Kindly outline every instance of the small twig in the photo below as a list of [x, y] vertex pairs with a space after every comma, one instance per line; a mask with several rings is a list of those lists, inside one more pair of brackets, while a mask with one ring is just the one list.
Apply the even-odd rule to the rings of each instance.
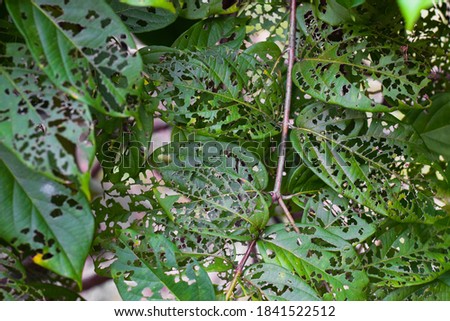
[[296, 225], [295, 221], [286, 205], [285, 204], [282, 198], [279, 198], [278, 202], [280, 206], [283, 210], [289, 222], [292, 226], [295, 232], [300, 233], [300, 232], [297, 226]]
[[279, 201], [282, 180], [286, 157], [286, 144], [288, 136], [292, 91], [292, 73], [295, 56], [296, 19], [296, 0], [290, 0], [290, 22], [289, 37], [288, 60], [285, 101], [284, 106], [284, 111], [280, 146], [277, 170], [276, 175], [273, 193], [273, 198], [274, 202]]
[[288, 61], [286, 85], [286, 89], [283, 120], [279, 153], [278, 163], [272, 198], [274, 203], [279, 203], [291, 225], [298, 234], [299, 230], [292, 216], [284, 202], [281, 196], [281, 187], [282, 181], [286, 158], [286, 145], [288, 137], [290, 113], [292, 96], [292, 72], [295, 59], [295, 50], [296, 46], [295, 42], [296, 32], [296, 0], [290, 0], [290, 19], [288, 57]]
[[231, 297], [238, 282], [239, 278], [242, 274], [245, 264], [253, 250], [256, 244], [256, 239], [252, 240], [247, 249], [243, 257], [236, 268], [235, 271], [234, 277], [226, 294], [225, 300], [228, 301]]

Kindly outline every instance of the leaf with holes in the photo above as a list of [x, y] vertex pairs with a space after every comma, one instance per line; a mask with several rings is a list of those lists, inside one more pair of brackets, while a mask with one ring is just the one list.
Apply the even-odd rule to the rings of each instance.
[[0, 299], [3, 301], [44, 300], [45, 298], [42, 292], [26, 284], [26, 273], [25, 269], [20, 261], [20, 258], [12, 251], [10, 247], [0, 245]]
[[28, 47], [38, 65], [49, 77], [54, 84], [74, 98], [90, 105], [102, 112], [118, 116], [131, 115], [140, 95], [140, 90], [142, 63], [140, 56], [129, 53], [135, 46], [130, 34], [112, 10], [103, 0], [94, 1], [79, 1], [35, 0], [13, 1], [7, 0], [6, 4], [12, 18], [25, 39]]
[[[161, 173], [165, 184], [179, 195], [179, 202], [183, 195], [190, 203], [183, 202], [175, 207], [173, 218], [178, 224], [193, 230], [222, 235], [226, 238], [248, 239], [251, 235], [264, 227], [269, 218], [267, 202], [260, 192], [266, 187], [268, 182], [267, 173], [262, 163], [252, 154], [239, 146], [233, 144], [214, 141], [204, 142], [181, 142], [163, 146], [152, 154], [152, 162]], [[171, 204], [176, 203], [171, 195]], [[162, 203], [163, 208], [166, 203]]]
[[281, 0], [266, 1], [258, 0], [256, 1], [252, 1], [240, 11], [238, 17], [249, 19], [247, 26], [247, 35], [246, 40], [252, 43], [260, 41], [262, 39], [276, 43], [283, 51], [287, 43], [289, 12], [288, 13], [286, 2]]
[[66, 187], [48, 179], [44, 176], [25, 167], [4, 145], [0, 144], [0, 184], [7, 193], [0, 194], [1, 213], [0, 220], [0, 234], [2, 238], [16, 248], [23, 246], [31, 248], [35, 253], [34, 262], [63, 276], [73, 279], [81, 286], [81, 276], [85, 261], [91, 246], [94, 229], [94, 221], [86, 198], [81, 193], [75, 194]]
[[[187, 208], [191, 211], [195, 211], [196, 201], [191, 204], [183, 202], [177, 204], [174, 202], [180, 199], [180, 195], [175, 195], [167, 188], [159, 185], [154, 179], [150, 181], [135, 181], [129, 178], [121, 183], [117, 183], [109, 188], [102, 197], [95, 200], [93, 204], [97, 222], [100, 230], [95, 241], [96, 257], [95, 263], [97, 272], [102, 275], [111, 276], [111, 254], [118, 256], [132, 256], [141, 255], [145, 260], [149, 251], [145, 242], [140, 248], [126, 249], [124, 229], [128, 228], [126, 236], [134, 238], [133, 245], [148, 241], [148, 234], [153, 237], [167, 240], [177, 248], [177, 263], [180, 268], [184, 268], [192, 262], [186, 261], [186, 257], [198, 260], [199, 266], [210, 272], [217, 272], [216, 277], [228, 281], [233, 270], [233, 263], [236, 254], [231, 250], [234, 245], [230, 239], [226, 239], [227, 235], [212, 232], [206, 233], [200, 233], [176, 219], [177, 208]], [[144, 293], [138, 293], [134, 289], [130, 295], [144, 297]]]
[[[364, 28], [356, 26], [348, 26], [353, 31], [349, 32], [342, 27], [331, 27], [316, 19], [308, 5], [300, 8], [297, 15], [303, 35], [298, 55], [299, 60], [295, 65], [293, 71], [293, 81], [300, 90], [323, 102], [334, 104], [353, 109], [372, 112], [428, 107], [429, 103], [425, 98], [423, 90], [429, 82], [428, 76], [431, 69], [419, 61], [414, 61], [411, 56], [408, 60], [401, 54], [402, 50], [398, 44], [392, 43], [387, 39], [370, 34]], [[377, 102], [375, 88], [378, 88], [386, 103]]]
[[359, 270], [360, 259], [354, 248], [348, 242], [318, 226], [306, 224], [297, 224], [300, 233], [291, 231], [283, 225], [279, 224], [271, 226], [265, 230], [257, 245], [265, 263], [277, 264], [296, 274], [308, 283], [323, 299], [347, 300], [366, 300], [365, 288], [369, 281], [364, 271]]
[[377, 225], [381, 224], [382, 220], [380, 216], [354, 201], [346, 198], [329, 188], [325, 188], [313, 196], [301, 195], [293, 200], [304, 210], [302, 217], [302, 223], [306, 223], [312, 225], [319, 226], [349, 242], [361, 243], [375, 233]]
[[139, 300], [143, 299], [152, 300], [171, 299], [197, 301], [215, 300], [215, 295], [212, 284], [206, 271], [194, 261], [188, 263], [181, 268], [178, 264], [176, 258], [180, 253], [176, 246], [161, 235], [148, 234], [144, 235], [136, 234], [129, 228], [123, 231], [119, 237], [119, 244], [115, 245], [113, 262], [111, 266], [112, 275], [122, 298], [126, 300]]
[[[173, 23], [177, 18], [178, 14], [164, 8], [152, 6], [148, 7], [133, 7], [124, 3], [119, 0], [109, 0], [107, 1], [114, 11], [121, 19], [131, 32], [136, 33], [143, 33], [161, 29]], [[174, 10], [176, 9], [172, 6]]]
[[444, 211], [445, 199], [437, 193], [436, 186], [425, 185], [423, 168], [434, 164], [424, 157], [427, 153], [420, 138], [411, 126], [402, 123], [390, 115], [379, 114], [374, 117], [368, 117], [365, 113], [317, 103], [309, 106], [302, 110], [295, 123], [295, 128], [291, 133], [291, 142], [306, 165], [329, 186], [338, 193], [368, 208], [376, 213], [387, 216], [402, 222], [421, 222], [431, 224], [449, 215]]
[[399, 301], [403, 300], [412, 301], [450, 301], [450, 273], [447, 272], [432, 282], [408, 287], [400, 288], [395, 290], [391, 292], [382, 299], [388, 301]]
[[246, 269], [244, 276], [257, 290], [264, 299], [280, 301], [314, 301], [319, 300], [319, 298], [313, 289], [301, 278], [290, 271], [276, 264], [258, 263]]
[[3, 103], [0, 107], [0, 142], [6, 146], [29, 167], [57, 181], [72, 180], [79, 180], [82, 190], [89, 196], [89, 174], [87, 169], [80, 169], [76, 158], [86, 159], [89, 166], [94, 156], [94, 148], [91, 116], [88, 108], [85, 104], [70, 99], [61, 91], [56, 88], [37, 68], [23, 45], [11, 43], [7, 45], [6, 59], [11, 60], [10, 65], [0, 66], [0, 99]]
[[96, 156], [101, 165], [103, 172], [103, 180], [113, 183], [121, 182], [123, 175], [134, 178], [138, 176], [142, 168], [145, 168], [145, 164], [151, 149], [151, 139], [153, 128], [153, 111], [147, 106], [141, 106], [138, 111], [138, 117], [122, 118], [116, 118], [106, 115], [94, 114], [98, 120], [96, 138], [96, 143], [99, 148]]
[[163, 118], [169, 123], [184, 126], [188, 130], [195, 131], [199, 134], [218, 137], [231, 137], [259, 139], [278, 133], [277, 122], [280, 116], [280, 107], [279, 100], [283, 98], [280, 69], [280, 51], [274, 43], [259, 43], [241, 53], [223, 46], [192, 52], [160, 47], [145, 47], [141, 51], [146, 67], [147, 76], [150, 83], [148, 90], [151, 96], [157, 96]]
[[450, 65], [450, 61], [448, 58], [448, 49], [450, 46], [450, 40], [448, 36], [448, 30], [450, 26], [450, 5], [444, 1], [434, 2], [432, 7], [427, 10], [427, 15], [418, 20], [413, 30], [408, 31], [410, 43], [406, 48], [406, 55], [419, 55], [423, 61], [428, 61], [432, 62], [433, 67], [429, 76], [431, 80], [426, 90], [429, 96], [440, 93], [448, 92], [450, 87], [450, 79], [449, 75]]
[[450, 255], [449, 251], [450, 241], [450, 236], [448, 228], [430, 226], [392, 223], [386, 226], [380, 234], [374, 237], [362, 260], [369, 277], [373, 279], [373, 283], [380, 285], [386, 285], [394, 287], [402, 287], [425, 283], [433, 280], [450, 270]]
[[172, 47], [183, 50], [197, 50], [201, 48], [211, 48], [219, 45], [223, 45], [235, 49], [239, 49], [242, 45], [245, 37], [246, 21], [247, 19], [231, 17], [220, 17], [212, 19], [202, 20], [198, 22], [186, 31], [173, 43]]

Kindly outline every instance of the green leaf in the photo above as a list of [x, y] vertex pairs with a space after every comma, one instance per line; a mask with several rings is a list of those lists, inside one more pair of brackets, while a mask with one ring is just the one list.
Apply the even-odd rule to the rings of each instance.
[[279, 265], [300, 276], [326, 300], [364, 300], [366, 296], [365, 291], [368, 281], [366, 274], [358, 269], [360, 261], [357, 253], [351, 245], [341, 238], [317, 226], [306, 224], [297, 224], [300, 233], [291, 231], [283, 225], [271, 225], [263, 234], [257, 244], [260, 252], [265, 262]]
[[[267, 185], [268, 181], [267, 173], [262, 163], [252, 154], [239, 146], [233, 144], [214, 141], [199, 142], [181, 142], [163, 146], [152, 154], [152, 162], [160, 172], [166, 185], [176, 193], [181, 201], [183, 196], [188, 199], [190, 203], [182, 202], [175, 207], [173, 216], [176, 223], [195, 231], [215, 232], [227, 238], [237, 237], [246, 239], [252, 236], [250, 232], [256, 232], [265, 227], [269, 218], [268, 207], [265, 199], [259, 191], [264, 189]], [[161, 204], [163, 208], [167, 206], [167, 197], [169, 197], [170, 203], [174, 204], [173, 196], [158, 196], [159, 201], [164, 200]]]
[[103, 0], [93, 1], [66, 1], [62, 2], [58, 0], [35, 0], [13, 1], [7, 0], [6, 4], [12, 18], [25, 39], [28, 47], [38, 65], [49, 77], [53, 83], [72, 97], [90, 105], [102, 112], [118, 116], [129, 115], [138, 99], [141, 80], [142, 61], [139, 55], [132, 55], [129, 50], [135, 47], [134, 43], [129, 32], [107, 4]]
[[165, 9], [173, 13], [175, 15], [176, 11], [173, 1], [167, 0], [119, 0], [123, 3], [134, 6], [149, 6], [157, 8]]
[[26, 279], [26, 273], [25, 269], [20, 261], [20, 259], [11, 248], [0, 244], [0, 299], [3, 301], [15, 301], [30, 300], [35, 301], [40, 300], [44, 300], [45, 298], [42, 292], [27, 284]]
[[[148, 234], [142, 237], [134, 234], [132, 230], [124, 230], [120, 236], [120, 243], [115, 248], [115, 255], [111, 267], [112, 275], [117, 286], [120, 294], [124, 300], [157, 300], [174, 298], [178, 300], [193, 301], [206, 301], [215, 299], [214, 289], [206, 271], [194, 261], [183, 267], [178, 266], [175, 256], [180, 253], [175, 245], [160, 235]], [[169, 290], [170, 294], [165, 293], [165, 289]]]
[[386, 296], [383, 300], [388, 301], [398, 301], [402, 300], [419, 301], [450, 301], [450, 273], [446, 273], [441, 276], [432, 282], [414, 286], [400, 288], [393, 291]]
[[146, 162], [151, 150], [151, 140], [153, 128], [153, 111], [147, 106], [140, 106], [138, 111], [138, 117], [124, 118], [115, 118], [97, 113], [95, 116], [97, 121], [96, 128], [97, 129], [96, 142], [99, 149], [96, 156], [102, 167], [103, 171], [103, 181], [108, 181], [112, 183], [120, 182], [125, 174], [127, 177], [136, 178], [144, 167], [146, 167]]
[[[311, 17], [312, 11], [304, 9], [297, 12], [300, 29], [304, 35], [299, 47], [299, 60], [295, 65], [293, 71], [293, 81], [298, 88], [305, 93], [323, 102], [335, 104], [352, 109], [373, 112], [427, 107], [427, 101], [423, 99], [423, 90], [428, 83], [429, 68], [410, 57], [407, 61], [401, 53], [400, 45], [367, 32], [367, 28], [360, 27], [356, 25], [345, 27], [332, 27]], [[374, 90], [378, 87], [386, 103], [382, 103], [377, 99]]]
[[373, 239], [369, 249], [366, 252], [363, 259], [364, 267], [367, 271], [369, 277], [373, 279], [373, 283], [380, 285], [386, 285], [396, 287], [402, 287], [425, 283], [435, 279], [450, 269], [450, 257], [448, 251], [450, 244], [450, 236], [448, 228], [439, 228], [431, 226], [426, 226], [418, 224], [402, 224], [394, 223], [384, 227], [383, 231]]
[[283, 89], [281, 76], [279, 72], [280, 62], [280, 51], [274, 43], [260, 43], [242, 52], [237, 51], [221, 46], [196, 52], [182, 51], [161, 47], [148, 47], [141, 49], [149, 81], [148, 90], [152, 96], [157, 96], [162, 116], [169, 123], [185, 127], [186, 130], [194, 131], [202, 135], [221, 137], [251, 138], [260, 140], [270, 135], [278, 133], [277, 121], [280, 116], [280, 100], [283, 96]]
[[[354, 1], [350, 0], [329, 0], [325, 2], [327, 3], [321, 2], [317, 3], [314, 9], [316, 14], [319, 19], [330, 25], [335, 26], [341, 25], [348, 23], [353, 23], [357, 15], [355, 15], [351, 9], [351, 3], [357, 3], [358, 0]], [[341, 4], [347, 1], [347, 5]], [[361, 3], [366, 1], [362, 0]]]
[[171, 211], [175, 203], [181, 197], [178, 195], [164, 195], [156, 188], [154, 188], [153, 191], [154, 194], [156, 199], [161, 206], [168, 218], [172, 221], [174, 220], [174, 216], [172, 212]]
[[412, 111], [407, 114], [405, 121], [411, 124], [420, 136], [428, 149], [438, 155], [442, 155], [446, 160], [450, 160], [450, 142], [448, 138], [450, 137], [450, 93], [438, 95], [432, 98], [432, 107], [424, 111]]
[[187, 19], [201, 19], [218, 14], [228, 14], [236, 12], [238, 9], [238, 0], [233, 1], [228, 7], [223, 4], [223, 0], [210, 0], [208, 1], [185, 1], [181, 11], [180, 16]]
[[406, 23], [406, 29], [410, 30], [413, 29], [415, 23], [420, 17], [421, 10], [429, 8], [433, 5], [433, 0], [397, 0], [397, 3], [401, 11]]
[[366, 1], [364, 0], [337, 0], [335, 1], [346, 8], [352, 8], [361, 5]]
[[322, 190], [314, 196], [298, 196], [296, 203], [302, 207], [304, 211], [302, 217], [302, 223], [306, 223], [312, 225], [319, 226], [349, 242], [362, 242], [375, 233], [377, 227], [375, 222], [380, 223], [381, 219], [376, 214], [350, 199], [344, 198], [329, 188]]
[[[82, 190], [89, 196], [89, 174], [88, 169], [94, 157], [94, 142], [91, 116], [87, 105], [69, 98], [63, 92], [59, 90], [37, 69], [25, 47], [21, 44], [9, 43], [7, 47], [6, 58], [11, 60], [11, 65], [0, 66], [0, 99], [2, 103], [0, 107], [0, 142], [14, 152], [16, 156], [29, 167], [57, 181], [63, 181], [68, 179], [74, 181], [79, 180]], [[88, 168], [80, 169], [77, 161], [77, 157], [87, 162]]]
[[302, 279], [287, 269], [275, 264], [261, 263], [248, 267], [245, 272], [244, 277], [252, 283], [264, 297], [269, 300], [284, 301], [314, 301], [319, 300], [319, 298], [313, 289]]
[[0, 144], [0, 183], [4, 192], [0, 194], [0, 234], [2, 238], [16, 248], [29, 247], [35, 254], [33, 261], [38, 264], [63, 276], [73, 279], [81, 286], [81, 277], [84, 264], [92, 242], [94, 230], [94, 222], [87, 200], [81, 193], [75, 194], [66, 187], [51, 180], [27, 168], [15, 157], [13, 153], [2, 144]]
[[162, 29], [173, 23], [177, 18], [179, 14], [160, 7], [133, 7], [123, 3], [119, 2], [119, 0], [108, 0], [108, 2], [114, 11], [121, 19], [131, 32], [136, 33], [142, 33]]
[[431, 81], [425, 90], [430, 96], [439, 93], [448, 92], [450, 87], [450, 77], [448, 77], [448, 70], [450, 70], [450, 61], [448, 58], [448, 49], [450, 45], [450, 40], [448, 36], [449, 23], [448, 4], [445, 2], [435, 2], [433, 6], [427, 10], [427, 15], [419, 20], [413, 30], [408, 32], [408, 36], [411, 42], [409, 52], [413, 54], [420, 54], [422, 61], [428, 61], [432, 62], [433, 66], [429, 76]]
[[202, 48], [212, 48], [218, 45], [223, 45], [235, 49], [239, 49], [241, 46], [245, 37], [246, 19], [242, 18], [228, 17], [220, 17], [200, 21], [195, 24], [186, 31], [173, 43], [172, 47], [182, 50], [194, 50]]
[[437, 193], [436, 187], [424, 180], [426, 165], [435, 166], [423, 156], [427, 154], [420, 138], [411, 126], [403, 123], [390, 115], [377, 115], [371, 118], [364, 113], [318, 103], [311, 105], [302, 110], [295, 123], [295, 128], [291, 133], [291, 142], [306, 165], [329, 186], [338, 193], [375, 212], [401, 222], [420, 222], [430, 224], [449, 215], [442, 209], [446, 201]]
[[244, 7], [242, 9], [238, 15], [239, 18], [244, 18], [249, 19], [246, 29], [247, 33], [247, 40], [251, 43], [258, 39], [262, 39], [276, 43], [283, 51], [288, 41], [287, 40], [289, 21], [289, 12], [287, 9], [286, 2], [281, 0], [266, 1], [260, 0], [254, 0], [256, 1], [251, 1]]
[[302, 163], [298, 166], [292, 168], [289, 172], [287, 176], [283, 181], [284, 185], [282, 189], [285, 194], [313, 194], [318, 191], [325, 186], [322, 180], [311, 171], [306, 165]]

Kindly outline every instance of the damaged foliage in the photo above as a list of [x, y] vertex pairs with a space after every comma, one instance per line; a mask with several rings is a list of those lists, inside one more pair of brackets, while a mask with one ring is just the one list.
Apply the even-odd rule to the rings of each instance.
[[[287, 1], [113, 0], [0, 0], [0, 298], [6, 300], [80, 300], [83, 270], [88, 256], [92, 257], [97, 274], [112, 279], [123, 300], [448, 300], [450, 296], [449, 165], [450, 109], [448, 87], [449, 72], [447, 7], [442, 0], [424, 12], [412, 30], [406, 30], [401, 10], [391, 1]], [[165, 121], [173, 132], [167, 143], [154, 136], [154, 118]], [[101, 191], [95, 184], [101, 178]]]

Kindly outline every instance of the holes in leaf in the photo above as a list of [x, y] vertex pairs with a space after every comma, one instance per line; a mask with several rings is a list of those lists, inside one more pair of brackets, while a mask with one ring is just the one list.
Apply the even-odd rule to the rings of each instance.
[[52, 16], [52, 17], [57, 18], [61, 16], [64, 12], [63, 10], [60, 6], [56, 5], [40, 5], [41, 8]]
[[82, 25], [74, 23], [63, 21], [62, 21], [57, 24], [63, 29], [63, 30], [71, 32], [73, 37], [77, 36], [77, 35], [86, 28], [82, 26]]
[[61, 209], [57, 208], [53, 210], [50, 214], [51, 217], [56, 218], [63, 215], [63, 211], [62, 213]]
[[41, 244], [45, 245], [45, 238], [44, 234], [39, 231], [35, 230], [34, 229], [34, 234], [33, 241], [37, 243], [41, 243]]
[[84, 17], [88, 20], [94, 20], [98, 18], [99, 18], [99, 16], [97, 12], [93, 10], [88, 10], [88, 12], [86, 16]]
[[111, 24], [112, 20], [109, 18], [104, 18], [106, 19], [102, 19], [100, 23], [101, 23], [101, 27], [103, 28], [107, 28], [106, 27]]

